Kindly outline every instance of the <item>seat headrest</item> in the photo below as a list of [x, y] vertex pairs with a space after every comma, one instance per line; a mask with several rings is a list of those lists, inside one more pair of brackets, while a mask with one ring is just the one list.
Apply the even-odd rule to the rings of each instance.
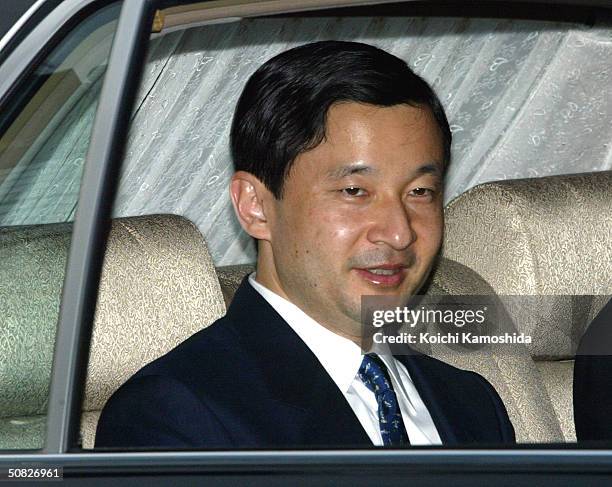
[[[225, 313], [225, 305], [213, 264], [203, 237], [192, 223], [181, 217], [169, 215], [154, 215], [113, 220], [103, 267], [93, 333], [86, 387], [84, 410], [99, 410], [111, 394], [131, 375], [144, 365], [166, 352]], [[52, 224], [26, 227], [8, 227], [0, 229], [0, 325], [0, 338], [3, 354], [0, 364], [0, 417], [13, 417], [45, 414], [59, 305], [71, 235], [72, 224]]]
[[105, 256], [96, 311], [86, 386], [84, 410], [99, 410], [115, 390], [143, 366], [167, 352], [189, 337], [225, 314], [226, 309], [214, 266], [204, 239], [194, 224], [182, 217], [169, 215], [154, 215], [114, 220]]
[[612, 295], [612, 171], [597, 173], [495, 182], [480, 185], [461, 195], [447, 206], [443, 255], [475, 270], [501, 295], [559, 296], [558, 300], [550, 299], [543, 303], [541, 313], [531, 316], [522, 316], [515, 322], [524, 332], [537, 332], [532, 353], [539, 355], [570, 354], [589, 319], [605, 300], [574, 299], [565, 295]]

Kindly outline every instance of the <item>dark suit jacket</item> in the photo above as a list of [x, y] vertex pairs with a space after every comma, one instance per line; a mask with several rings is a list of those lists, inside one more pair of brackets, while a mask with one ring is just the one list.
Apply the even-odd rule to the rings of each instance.
[[612, 440], [612, 299], [604, 307], [590, 325], [582, 339], [575, 358], [574, 371], [573, 400], [577, 441], [592, 440]]
[[[345, 398], [310, 350], [280, 316], [245, 279], [238, 290], [225, 317], [191, 337], [169, 353], [140, 370], [112, 396], [104, 408], [97, 428], [96, 447], [230, 448], [247, 447], [339, 447], [372, 446], [371, 442]], [[451, 444], [514, 442], [514, 431], [502, 402], [493, 387], [478, 374], [461, 370], [424, 355], [406, 355], [397, 358], [405, 365], [433, 419], [443, 443]]]

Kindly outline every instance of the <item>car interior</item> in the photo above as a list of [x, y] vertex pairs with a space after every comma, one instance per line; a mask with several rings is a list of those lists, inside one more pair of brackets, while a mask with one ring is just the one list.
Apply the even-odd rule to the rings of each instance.
[[[215, 49], [203, 51], [199, 38], [208, 32], [196, 15], [183, 19], [175, 12], [166, 35], [154, 35], [137, 106], [103, 266], [93, 330], [81, 422], [81, 448], [94, 448], [96, 424], [106, 401], [133, 373], [223, 315], [241, 281], [254, 270], [254, 253], [247, 238], [237, 232], [226, 197], [220, 192], [230, 173], [224, 128], [231, 115], [223, 90], [203, 91], [204, 82], [187, 93], [201, 69], [217, 84], [223, 86], [236, 58], [210, 68], [217, 49], [237, 50], [235, 35], [243, 30], [260, 29], [252, 24], [229, 24], [235, 32], [230, 35], [217, 25], [211, 37]], [[612, 174], [608, 139], [599, 160], [578, 164], [571, 153], [555, 173], [555, 161], [535, 160], [522, 173], [515, 166], [504, 173], [507, 153], [495, 154], [496, 165], [485, 171], [467, 147], [475, 141], [484, 146], [489, 129], [473, 120], [456, 118], [456, 135], [464, 130], [471, 135], [457, 138], [457, 166], [451, 174], [442, 253], [422, 294], [435, 296], [487, 295], [503, 303], [505, 326], [533, 335], [534, 343], [516, 347], [511, 355], [492, 345], [469, 353], [444, 345], [433, 345], [426, 352], [456, 366], [478, 372], [493, 384], [508, 410], [519, 443], [560, 443], [576, 441], [572, 401], [573, 361], [579, 341], [590, 321], [612, 296]], [[48, 317], [58, 314], [75, 208], [66, 204], [61, 220], [56, 213], [44, 221], [21, 222], [13, 215], [0, 221], [0, 309], [2, 320], [0, 368], [0, 449], [39, 449], [43, 444], [56, 322]], [[197, 145], [193, 124], [210, 119], [211, 113], [196, 113], [185, 122], [195, 100], [208, 100], [217, 118], [207, 137], [220, 139], [220, 143]], [[207, 201], [177, 199], [174, 206], [161, 197], [158, 206], [146, 204], [158, 192], [183, 194], [204, 188], [211, 193]], [[531, 24], [511, 20], [498, 33], [500, 37], [524, 34], [515, 44], [514, 53], [529, 40]], [[362, 25], [362, 37], [392, 46], [381, 20]], [[264, 48], [253, 41], [251, 51], [240, 53], [256, 65], [286, 44]], [[421, 34], [435, 37], [445, 30], [439, 18], [420, 24]], [[508, 296], [546, 296], [527, 310], [504, 298]], [[214, 170], [201, 174], [188, 169], [184, 180], [177, 175], [182, 162], [191, 166], [210, 165]], [[96, 102], [79, 97], [72, 106], [84, 105], [72, 113], [91, 114]], [[53, 128], [78, 135], [89, 126], [72, 122]], [[311, 20], [288, 19], [283, 29], [309, 29]], [[603, 139], [584, 141], [601, 143], [609, 133], [606, 119], [593, 128]], [[100, 69], [90, 74], [89, 90], [99, 90]], [[361, 24], [351, 19], [344, 28], [356, 38]], [[466, 19], [452, 19], [454, 29], [469, 30]], [[161, 162], [155, 173], [144, 170], [156, 156]], [[522, 127], [509, 124], [520, 141]], [[524, 56], [531, 59], [543, 54], [535, 49]], [[219, 207], [213, 212], [201, 209], [204, 203]], [[511, 157], [534, 157], [541, 154], [526, 152]], [[554, 42], [571, 44], [572, 34]], [[386, 27], [392, 32], [399, 27], [391, 19]], [[176, 111], [174, 119], [154, 116]], [[297, 35], [290, 42], [303, 42], [306, 37]], [[51, 141], [48, 131], [35, 135]], [[60, 194], [56, 183], [48, 194]], [[485, 24], [475, 23], [474, 30], [485, 29]], [[236, 87], [244, 80], [230, 77]], [[529, 100], [527, 85], [522, 96]]]
[[[572, 407], [572, 359], [582, 332], [612, 294], [604, 275], [612, 271], [612, 218], [607, 210], [612, 206], [612, 172], [601, 173], [486, 183], [466, 192], [447, 206], [444, 251], [424, 293], [438, 295], [506, 295], [510, 294], [559, 295], [553, 306], [545, 306], [537, 316], [520, 309], [508, 311], [508, 318], [519, 330], [537, 333], [536, 347], [511, 355], [484, 349], [477, 353], [461, 354], [444, 345], [432, 346], [431, 355], [458, 366], [479, 372], [494, 385], [506, 405], [520, 442], [575, 442]], [[240, 281], [255, 268], [251, 264], [215, 267], [203, 236], [189, 220], [169, 214], [114, 219], [105, 258], [95, 320], [81, 426], [83, 447], [92, 449], [99, 412], [112, 393], [133, 373], [223, 315]], [[2, 261], [12, 262], [10, 267], [2, 266], [2, 282], [13, 282], [4, 292], [2, 316], [21, 314], [20, 321], [31, 325], [13, 330], [11, 352], [3, 355], [2, 408], [2, 446], [6, 448], [27, 448], [40, 444], [44, 431], [44, 415], [49, 373], [49, 360], [31, 360], [33, 346], [41, 348], [34, 355], [43, 358], [51, 352], [39, 346], [50, 342], [36, 339], [40, 333], [54, 334], [40, 318], [60, 301], [59, 291], [69, 244], [69, 224], [2, 228]], [[47, 283], [48, 287], [31, 288], [33, 279]]]

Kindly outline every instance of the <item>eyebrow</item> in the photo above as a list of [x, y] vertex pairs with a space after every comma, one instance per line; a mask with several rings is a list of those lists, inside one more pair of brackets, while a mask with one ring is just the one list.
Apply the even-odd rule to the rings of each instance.
[[[338, 180], [355, 174], [374, 174], [379, 171], [371, 166], [365, 165], [361, 163], [351, 163], [328, 171], [327, 177], [334, 180]], [[415, 176], [430, 174], [441, 177], [442, 176], [441, 163], [431, 162], [433, 163], [427, 163], [419, 167], [415, 172]]]
[[377, 172], [373, 167], [359, 163], [351, 163], [328, 171], [327, 176], [328, 178], [336, 180], [339, 179], [356, 174], [371, 174]]
[[421, 175], [430, 174], [437, 176], [442, 176], [442, 164], [433, 162], [432, 163], [428, 163], [419, 167], [416, 172], [417, 175]]

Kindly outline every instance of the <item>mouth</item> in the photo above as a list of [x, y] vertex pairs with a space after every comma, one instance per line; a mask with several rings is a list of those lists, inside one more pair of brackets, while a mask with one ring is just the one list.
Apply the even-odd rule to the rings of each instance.
[[396, 288], [403, 282], [406, 276], [406, 270], [407, 266], [403, 264], [387, 264], [389, 263], [372, 266], [367, 268], [355, 268], [355, 270], [360, 277], [369, 283], [381, 288]]

